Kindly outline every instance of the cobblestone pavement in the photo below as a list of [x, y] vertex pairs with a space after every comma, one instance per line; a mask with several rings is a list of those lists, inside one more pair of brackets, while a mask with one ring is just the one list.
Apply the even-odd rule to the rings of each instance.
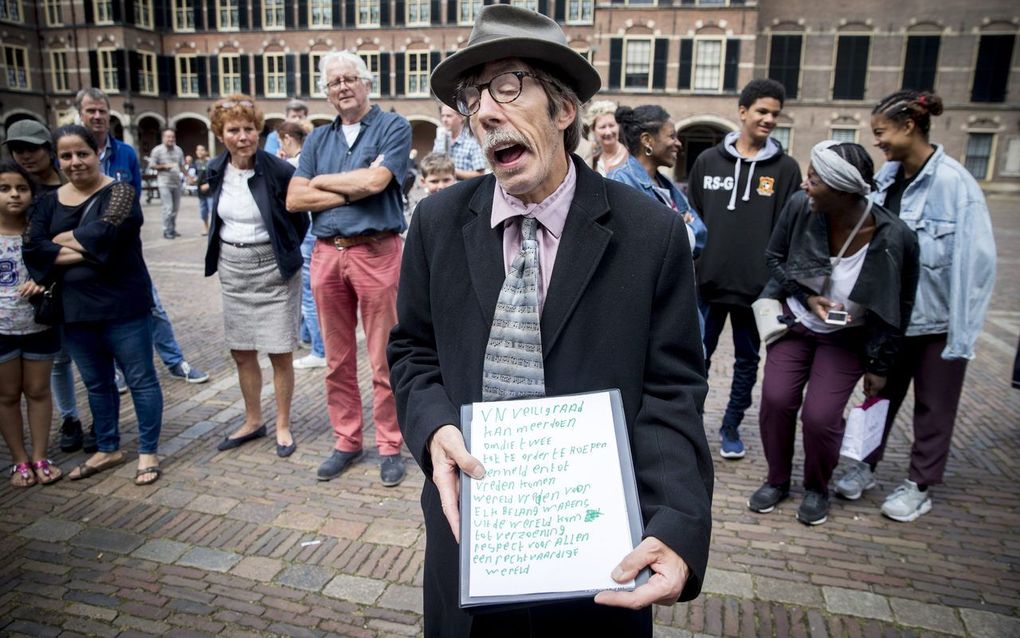
[[[159, 203], [146, 206], [145, 254], [188, 360], [212, 374], [209, 384], [191, 386], [160, 372], [167, 402], [161, 448], [165, 475], [152, 487], [133, 486], [134, 462], [89, 480], [21, 490], [0, 486], [0, 636], [161, 635], [415, 636], [421, 633], [421, 580], [424, 537], [418, 497], [423, 478], [408, 455], [409, 478], [397, 489], [380, 488], [375, 450], [338, 481], [319, 483], [313, 473], [334, 442], [324, 411], [323, 370], [298, 370], [293, 419], [298, 452], [286, 461], [275, 456], [273, 437], [221, 454], [214, 444], [243, 419], [235, 371], [223, 344], [218, 282], [202, 277], [203, 244], [195, 199], [186, 197], [178, 226], [185, 237], [170, 242], [159, 237]], [[945, 484], [934, 489], [934, 510], [911, 525], [887, 521], [877, 511], [883, 497], [905, 476], [910, 437], [908, 421], [901, 416], [878, 474], [879, 486], [854, 503], [835, 500], [828, 524], [807, 529], [793, 519], [800, 492], [770, 516], [749, 513], [744, 502], [766, 473], [754, 413], [748, 415], [743, 432], [750, 451], [744, 461], [717, 461], [713, 549], [704, 595], [692, 603], [656, 609], [657, 636], [1016, 636], [1020, 635], [1020, 499], [1016, 486], [1020, 480], [1020, 391], [1010, 389], [1009, 378], [1020, 325], [1020, 198], [991, 199], [1000, 255], [998, 285], [976, 360], [970, 366]], [[731, 347], [725, 334], [712, 372], [712, 389], [706, 408], [706, 430], [713, 444], [728, 392]], [[125, 451], [136, 451], [136, 422], [130, 400], [121, 406]], [[84, 453], [61, 454], [53, 444], [54, 459], [66, 470], [85, 459]], [[265, 419], [273, 420], [272, 387], [268, 373], [264, 390]], [[367, 397], [371, 376], [362, 368], [362, 393]], [[79, 408], [88, 410], [79, 390]], [[0, 463], [11, 463], [4, 449]]]

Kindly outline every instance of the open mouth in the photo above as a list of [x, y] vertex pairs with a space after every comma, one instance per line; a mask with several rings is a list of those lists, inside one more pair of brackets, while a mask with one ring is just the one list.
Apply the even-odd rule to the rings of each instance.
[[514, 163], [522, 157], [527, 149], [522, 145], [518, 144], [514, 144], [493, 151], [493, 157], [496, 163], [503, 165], [509, 165]]

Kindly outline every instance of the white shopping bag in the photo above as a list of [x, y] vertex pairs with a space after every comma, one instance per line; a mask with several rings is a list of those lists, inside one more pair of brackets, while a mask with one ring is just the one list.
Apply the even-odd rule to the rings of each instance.
[[840, 454], [854, 460], [861, 461], [877, 448], [881, 442], [889, 407], [889, 400], [876, 397], [871, 397], [858, 406], [853, 408], [848, 416]]

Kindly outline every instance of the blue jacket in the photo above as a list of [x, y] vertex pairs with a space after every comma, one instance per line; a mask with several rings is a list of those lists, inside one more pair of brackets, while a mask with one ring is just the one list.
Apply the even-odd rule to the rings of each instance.
[[141, 169], [137, 154], [134, 148], [108, 134], [111, 145], [110, 152], [103, 162], [103, 173], [119, 181], [128, 182], [134, 187], [137, 197], [141, 197], [141, 186], [142, 182]]
[[[935, 153], [903, 194], [899, 217], [917, 234], [920, 250], [921, 272], [907, 336], [948, 333], [947, 344], [942, 354], [943, 359], [973, 359], [974, 346], [982, 327], [995, 280], [996, 252], [989, 212], [982, 191], [970, 173], [958, 162], [945, 154], [943, 147], [935, 144]], [[900, 162], [886, 162], [875, 178], [878, 187], [873, 196], [876, 203], [884, 203], [887, 191], [895, 179]]]
[[[611, 171], [607, 176], [608, 178], [628, 185], [640, 191], [649, 197], [668, 207], [672, 208], [669, 202], [665, 202], [657, 192], [650, 177], [642, 164], [634, 156], [630, 156], [625, 164]], [[682, 215], [688, 212], [693, 215], [694, 220], [688, 224], [689, 232], [689, 239], [693, 239], [693, 257], [697, 258], [706, 242], [707, 236], [707, 228], [696, 211], [691, 207], [687, 199], [679, 189], [669, 180], [659, 174], [657, 181], [659, 187], [668, 189], [678, 212]]]

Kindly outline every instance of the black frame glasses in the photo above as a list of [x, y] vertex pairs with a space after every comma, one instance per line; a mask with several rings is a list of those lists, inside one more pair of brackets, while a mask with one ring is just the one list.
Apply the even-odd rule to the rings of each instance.
[[[530, 77], [542, 82], [546, 80], [535, 73], [525, 71], [509, 71], [498, 74], [485, 83], [465, 86], [458, 88], [455, 98], [456, 108], [461, 115], [468, 116], [474, 115], [480, 108], [481, 95], [483, 90], [487, 90], [494, 101], [500, 104], [510, 103], [518, 99], [523, 91], [523, 77]], [[509, 75], [517, 79], [516, 86], [509, 82]], [[495, 90], [492, 85], [496, 85]]]
[[358, 76], [340, 76], [328, 82], [324, 85], [327, 92], [331, 90], [334, 90], [344, 85], [351, 86], [355, 85], [360, 81], [365, 81], [365, 78]]

